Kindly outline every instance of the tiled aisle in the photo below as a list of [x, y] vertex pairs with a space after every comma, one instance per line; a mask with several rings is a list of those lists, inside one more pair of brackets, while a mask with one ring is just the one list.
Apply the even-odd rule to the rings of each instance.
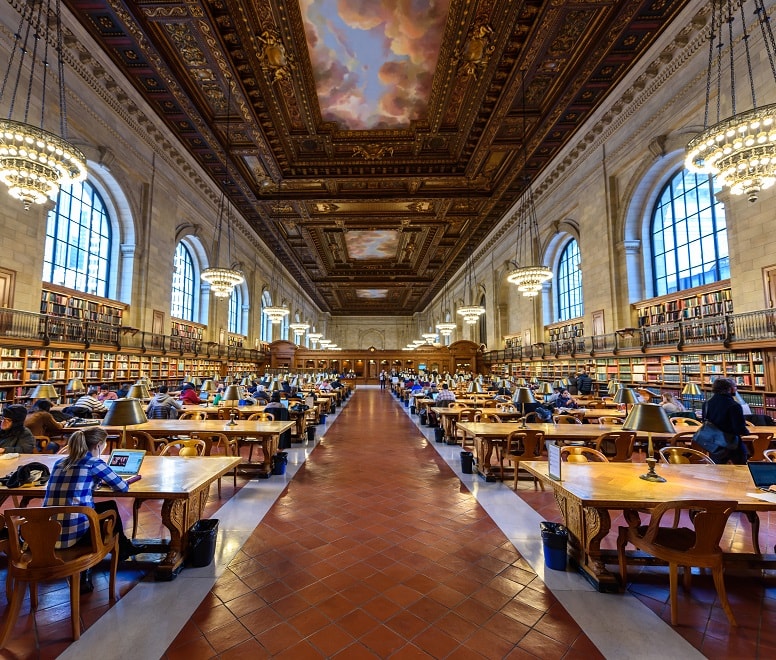
[[546, 657], [597, 657], [595, 648], [477, 502], [427, 442], [390, 394], [373, 389], [360, 390], [251, 537], [167, 651], [166, 658], [227, 657], [371, 657], [498, 658], [534, 655]]

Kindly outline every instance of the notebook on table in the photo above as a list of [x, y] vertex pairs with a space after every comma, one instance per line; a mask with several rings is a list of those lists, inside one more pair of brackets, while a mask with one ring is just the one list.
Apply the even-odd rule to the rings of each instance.
[[761, 491], [776, 492], [773, 488], [776, 484], [776, 463], [764, 461], [762, 462], [751, 462], [747, 463], [751, 475], [755, 486]]
[[113, 449], [107, 462], [109, 467], [117, 474], [126, 480], [138, 474], [144, 459], [146, 452], [145, 450], [129, 449]]

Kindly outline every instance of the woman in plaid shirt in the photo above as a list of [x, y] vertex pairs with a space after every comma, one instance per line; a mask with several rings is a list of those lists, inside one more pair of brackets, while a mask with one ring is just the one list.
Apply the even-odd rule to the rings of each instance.
[[[115, 500], [101, 500], [95, 503], [93, 497], [93, 491], [103, 483], [115, 491], [127, 492], [129, 485], [109, 467], [100, 457], [105, 447], [107, 434], [103, 427], [93, 426], [78, 430], [72, 433], [68, 441], [68, 456], [55, 464], [48, 482], [43, 506], [90, 506], [98, 513], [110, 510], [116, 513], [116, 523], [115, 530], [119, 538], [119, 558], [124, 559], [137, 551], [134, 546], [124, 534], [122, 522]], [[88, 541], [88, 517], [81, 515], [73, 514], [61, 517], [62, 532], [56, 547], [67, 548]], [[87, 591], [91, 590], [91, 580], [86, 571], [82, 576], [82, 585]]]

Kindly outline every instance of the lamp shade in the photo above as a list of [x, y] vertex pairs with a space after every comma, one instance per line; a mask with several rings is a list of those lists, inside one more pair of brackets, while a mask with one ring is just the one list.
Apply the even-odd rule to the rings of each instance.
[[520, 387], [517, 391], [516, 396], [512, 401], [521, 404], [532, 403], [536, 403], [536, 400], [530, 388], [525, 387]]
[[521, 377], [516, 380], [516, 385], [517, 383], [518, 387], [525, 387], [527, 383], [525, 378]]
[[659, 404], [643, 403], [637, 403], [633, 408], [622, 426], [623, 430], [631, 430], [647, 432], [664, 433], [674, 433], [675, 429], [663, 408]]
[[81, 392], [85, 390], [84, 384], [80, 378], [74, 378], [69, 381], [66, 389], [70, 392]]
[[211, 379], [207, 379], [202, 383], [201, 387], [201, 391], [204, 392], [211, 392], [216, 390], [215, 385], [213, 380]]
[[30, 395], [30, 399], [55, 399], [60, 396], [52, 384], [41, 384], [36, 386]]
[[696, 383], [688, 382], [684, 387], [682, 391], [682, 396], [695, 397], [702, 397], [703, 393], [699, 386]]
[[239, 401], [241, 398], [240, 390], [239, 386], [233, 385], [229, 385], [225, 390], [222, 401]]
[[613, 399], [616, 403], [625, 404], [639, 404], [639, 399], [637, 393], [632, 388], [626, 387], [620, 387], [616, 392]]
[[131, 386], [128, 392], [127, 397], [129, 399], [146, 399], [150, 398], [150, 393], [147, 387], [143, 384], [136, 384]]
[[127, 398], [115, 400], [106, 414], [102, 422], [104, 426], [125, 426], [145, 423], [147, 418], [140, 401], [136, 398]]
[[469, 386], [467, 391], [470, 393], [481, 393], [483, 392], [482, 387], [479, 382], [475, 381], [472, 381]]
[[200, 386], [202, 382], [200, 378], [195, 376], [191, 378], [188, 382], [190, 382], [194, 387], [198, 387]]
[[539, 387], [538, 390], [539, 393], [544, 395], [548, 394], [552, 394], [553, 390], [553, 387], [547, 382], [542, 382]]
[[610, 396], [614, 396], [621, 387], [620, 383], [615, 380], [610, 380], [607, 384], [607, 391]]

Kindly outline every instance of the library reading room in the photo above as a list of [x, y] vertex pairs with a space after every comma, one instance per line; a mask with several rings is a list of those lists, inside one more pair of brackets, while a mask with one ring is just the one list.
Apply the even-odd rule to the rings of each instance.
[[776, 210], [776, 0], [372, 0], [7, 0], [0, 13], [0, 658], [211, 658], [660, 659], [776, 657]]

